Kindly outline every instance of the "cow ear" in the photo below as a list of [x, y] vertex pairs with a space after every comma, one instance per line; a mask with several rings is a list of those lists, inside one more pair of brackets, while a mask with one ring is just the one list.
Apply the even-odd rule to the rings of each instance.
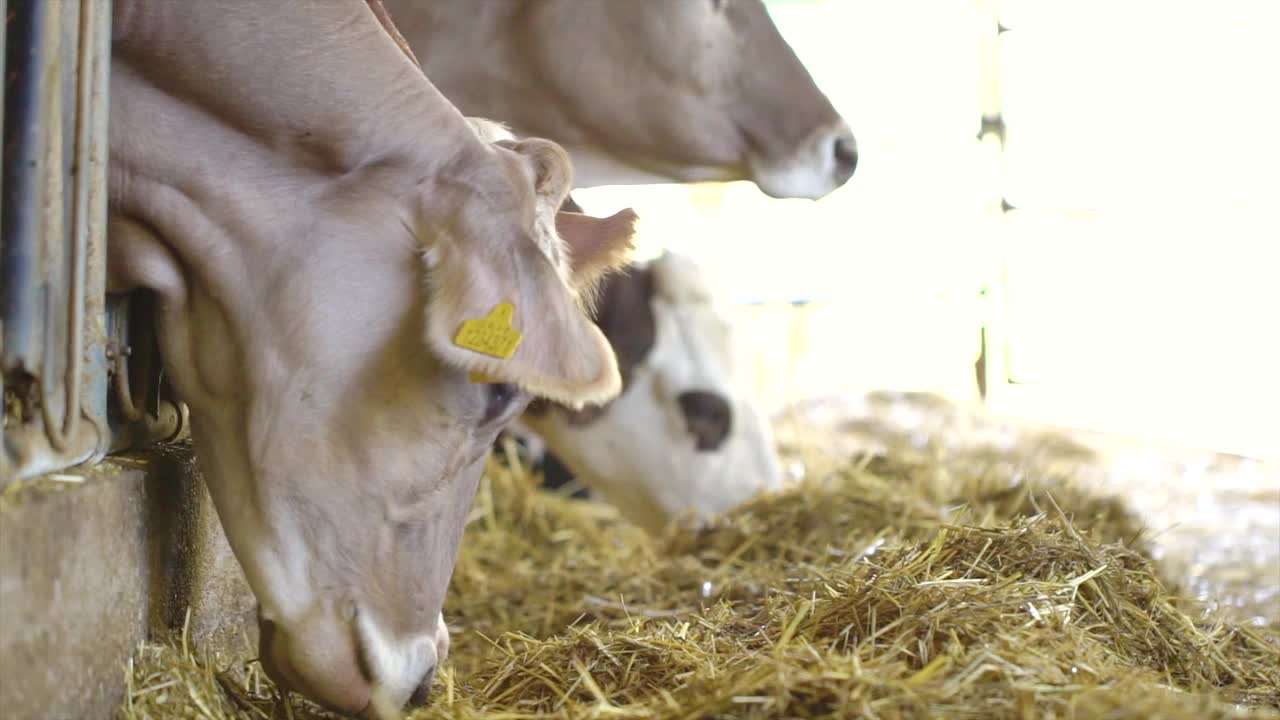
[[471, 373], [474, 382], [509, 382], [534, 395], [573, 407], [604, 403], [616, 397], [622, 388], [616, 358], [604, 335], [587, 316], [578, 298], [532, 238], [522, 237], [500, 247], [478, 248], [450, 237], [440, 237], [426, 253], [428, 296], [426, 339], [431, 350], [448, 363]]
[[638, 217], [632, 209], [628, 208], [606, 218], [598, 218], [577, 212], [562, 210], [556, 214], [556, 228], [570, 256], [572, 277], [579, 287], [591, 287], [607, 274], [626, 265], [634, 246], [634, 238]]
[[572, 162], [566, 150], [555, 142], [542, 138], [528, 138], [520, 140], [499, 140], [496, 144], [512, 151], [523, 157], [530, 165], [534, 179], [534, 186], [536, 194], [551, 207], [559, 208], [570, 192], [573, 180]]
[[[638, 217], [632, 209], [627, 208], [607, 218], [598, 218], [586, 215], [569, 194], [573, 179], [572, 161], [563, 147], [552, 141], [540, 138], [529, 138], [521, 140], [506, 139], [495, 141], [496, 145], [512, 151], [528, 164], [533, 175], [534, 189], [539, 201], [539, 215], [550, 214], [555, 207], [555, 230], [571, 259], [571, 280], [575, 287], [589, 292], [604, 275], [625, 265], [632, 250]], [[473, 125], [482, 128], [478, 123], [488, 121], [473, 121]]]

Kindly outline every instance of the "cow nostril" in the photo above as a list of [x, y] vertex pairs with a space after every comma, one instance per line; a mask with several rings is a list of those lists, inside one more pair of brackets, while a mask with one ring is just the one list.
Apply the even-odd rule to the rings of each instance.
[[730, 405], [724, 397], [718, 393], [699, 391], [681, 393], [677, 399], [686, 422], [688, 431], [694, 436], [696, 448], [700, 451], [710, 451], [718, 449], [724, 442], [732, 427], [732, 413]]
[[425, 675], [422, 681], [414, 691], [409, 700], [410, 707], [414, 708], [421, 707], [427, 704], [433, 684], [435, 668], [434, 665]]
[[851, 137], [842, 136], [835, 139], [833, 148], [836, 174], [841, 182], [848, 180], [854, 173], [858, 160], [858, 154], [855, 140]]

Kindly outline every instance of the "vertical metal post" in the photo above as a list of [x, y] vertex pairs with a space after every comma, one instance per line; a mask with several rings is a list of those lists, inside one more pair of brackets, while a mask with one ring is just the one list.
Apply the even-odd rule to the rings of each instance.
[[1005, 314], [1006, 259], [1003, 247], [1003, 230], [1000, 220], [1010, 208], [1005, 200], [1003, 188], [1004, 154], [1008, 131], [1003, 114], [1000, 53], [1001, 35], [1005, 30], [1000, 23], [1000, 0], [978, 0], [980, 17], [979, 26], [980, 67], [982, 74], [980, 89], [981, 122], [978, 137], [983, 149], [980, 155], [990, 188], [986, 216], [990, 224], [992, 243], [987, 247], [990, 272], [984, 283], [985, 314], [980, 336], [980, 354], [975, 366], [979, 394], [983, 401], [988, 401], [990, 394], [1008, 381], [1008, 370]]
[[3, 192], [0, 219], [0, 269], [4, 273], [0, 291], [0, 310], [4, 318], [4, 341], [0, 367], [5, 373], [22, 370], [34, 370], [36, 303], [37, 253], [39, 246], [39, 160], [42, 149], [44, 75], [39, 68], [47, 54], [45, 25], [52, 3], [20, 1], [5, 9], [12, 12], [12, 19], [7, 23], [6, 34], [17, 36], [6, 42], [6, 76], [14, 79], [5, 83], [4, 113], [5, 117]]
[[[77, 198], [77, 232], [83, 236], [87, 266], [84, 281], [84, 346], [85, 372], [82, 382], [85, 390], [85, 411], [100, 429], [107, 428], [109, 383], [107, 354], [106, 283], [110, 91], [112, 0], [89, 0], [81, 3], [80, 61], [81, 83], [79, 97], [80, 116], [79, 151], [77, 158], [80, 194]], [[107, 432], [99, 432], [98, 454], [107, 453]]]
[[40, 100], [44, 108], [44, 128], [42, 169], [41, 228], [39, 235], [44, 261], [43, 313], [44, 335], [38, 384], [41, 418], [46, 438], [54, 453], [63, 454], [71, 447], [70, 436], [78, 428], [79, 412], [72, 404], [79, 401], [79, 384], [71, 373], [79, 371], [79, 358], [73, 354], [81, 344], [76, 325], [81, 315], [82, 288], [76, 288], [78, 254], [74, 235], [68, 236], [67, 168], [64, 154], [74, 122], [65, 124], [64, 112], [69, 108], [75, 112], [74, 95], [68, 92], [67, 73], [75, 74], [74, 57], [67, 54], [66, 32], [79, 27], [67, 17], [78, 9], [69, 3], [50, 3], [45, 25], [44, 92]]
[[111, 2], [96, 0], [77, 3], [40, 0], [5, 0], [12, 19], [5, 28], [6, 72], [3, 184], [0, 189], [3, 212], [0, 233], [0, 309], [3, 319], [0, 364], [5, 380], [5, 437], [0, 449], [0, 484], [101, 458], [108, 448], [105, 298], [105, 240]]
[[[4, 409], [5, 387], [3, 367], [5, 354], [5, 342], [4, 289], [0, 286], [0, 457], [4, 457], [6, 444], [5, 436]], [[7, 58], [7, 28], [0, 30], [0, 78], [6, 78]], [[5, 127], [4, 112], [0, 112], [0, 154], [7, 154], [7, 136], [4, 131]], [[3, 239], [0, 239], [0, 285], [4, 285], [4, 276]], [[9, 18], [8, 0], [0, 0], [0, 17]], [[0, 171], [0, 198], [4, 197], [4, 173]], [[0, 459], [0, 477], [2, 477], [6, 462]], [[0, 90], [0, 95], [7, 91]]]

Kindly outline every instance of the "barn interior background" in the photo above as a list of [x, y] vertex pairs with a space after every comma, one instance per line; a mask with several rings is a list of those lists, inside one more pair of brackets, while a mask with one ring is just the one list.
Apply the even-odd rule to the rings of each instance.
[[1280, 598], [1280, 349], [1279, 290], [1280, 193], [1280, 106], [1263, 90], [1280, 61], [1280, 6], [1261, 0], [1218, 3], [984, 1], [869, 3], [834, 0], [770, 0], [770, 14], [859, 137], [861, 162], [852, 182], [821, 201], [768, 200], [751, 183], [594, 188], [578, 194], [593, 211], [635, 206], [640, 213], [642, 253], [668, 248], [693, 256], [705, 267], [735, 323], [742, 372], [783, 427], [783, 437], [813, 440], [816, 426], [828, 428], [837, 452], [885, 445], [852, 439], [850, 429], [919, 421], [889, 419], [899, 406], [848, 400], [886, 388], [934, 393], [962, 407], [982, 407], [979, 425], [1064, 430], [1107, 457], [1096, 483], [1126, 498], [1163, 537], [1162, 553], [1178, 557], [1187, 574], [1205, 573], [1200, 591], [1269, 617]]
[[[1280, 330], [1276, 248], [1280, 235], [1280, 104], [1274, 103], [1274, 69], [1280, 66], [1280, 5], [1267, 0], [1186, 3], [1004, 0], [1001, 4], [945, 1], [769, 0], [769, 8], [783, 33], [858, 135], [861, 161], [853, 181], [820, 202], [767, 199], [748, 183], [594, 188], [574, 194], [594, 215], [632, 206], [641, 213], [641, 256], [671, 248], [701, 261], [736, 325], [740, 370], [783, 429], [815, 400], [848, 398], [883, 389], [927, 391], [982, 412], [1081, 432], [1096, 448], [1124, 437], [1099, 483], [1121, 491], [1157, 526], [1190, 529], [1163, 535], [1166, 552], [1187, 554], [1186, 574], [1212, 576], [1207, 592], [1239, 599], [1247, 622], [1275, 627], [1280, 592]], [[71, 404], [66, 388], [80, 387], [85, 419], [32, 414], [22, 395], [6, 394], [5, 448], [34, 447], [30, 474], [58, 470], [53, 484], [8, 487], [0, 500], [0, 617], [4, 623], [1, 678], [45, 662], [42, 679], [67, 707], [96, 707], [120, 695], [118, 661], [154, 627], [181, 627], [196, 636], [201, 615], [227, 599], [201, 590], [239, 572], [224, 548], [179, 577], [164, 574], [182, 555], [220, 533], [201, 490], [142, 478], [130, 458], [88, 469], [65, 466], [143, 441], [173, 439], [185, 430], [185, 416], [140, 353], [133, 365], [119, 350], [153, 343], [143, 328], [129, 328], [120, 304], [100, 308], [101, 265], [80, 264], [102, 250], [86, 204], [102, 201], [82, 179], [53, 172], [47, 192], [69, 199], [48, 209], [42, 299], [80, 274], [89, 292], [34, 309], [26, 325], [4, 324], [6, 390], [45, 391], [52, 408]], [[58, 101], [38, 111], [53, 119], [83, 113], [79, 122], [48, 122], [30, 152], [84, 153], [84, 167], [100, 162], [106, 124], [93, 110], [108, 68], [94, 64], [93, 43], [103, 43], [105, 17], [51, 2], [45, 41], [61, 37]], [[25, 360], [69, 384], [13, 385], [9, 366], [27, 349]], [[129, 697], [152, 702], [178, 683], [163, 679], [131, 688]], [[193, 507], [179, 518], [139, 515], [143, 501]], [[187, 473], [186, 461], [159, 454], [155, 478]], [[89, 638], [95, 657], [60, 658], [58, 650]], [[832, 453], [843, 452], [844, 426], [833, 421]], [[107, 387], [106, 368], [138, 380]], [[810, 443], [822, 417], [803, 416]], [[251, 604], [212, 617], [251, 616]], [[21, 190], [5, 175], [5, 202]], [[58, 504], [78, 487], [85, 502]], [[479, 510], [499, 502], [481, 493]]]
[[[1006, 0], [995, 24], [991, 3], [774, 0], [768, 4], [777, 24], [859, 137], [861, 161], [853, 181], [817, 204], [801, 200], [769, 201], [750, 183], [602, 188], [579, 192], [595, 211], [637, 206], [645, 251], [674, 248], [703, 262], [740, 322], [744, 358], [760, 395], [775, 410], [802, 398], [887, 387], [927, 390], [964, 400], [977, 398], [973, 367], [984, 329], [990, 408], [1037, 420], [1258, 457], [1280, 458], [1280, 324], [1274, 321], [1280, 298], [1276, 276], [1280, 186], [1280, 106], [1267, 90], [1280, 63], [1280, 7], [1265, 0], [1189, 3]], [[983, 115], [1004, 121], [979, 127]]]

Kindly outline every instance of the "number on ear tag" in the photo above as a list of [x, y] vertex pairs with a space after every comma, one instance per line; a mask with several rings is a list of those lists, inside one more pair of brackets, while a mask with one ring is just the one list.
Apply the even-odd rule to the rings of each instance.
[[513, 304], [505, 302], [499, 304], [484, 318], [468, 320], [463, 323], [454, 340], [456, 346], [501, 359], [509, 359], [517, 350], [523, 335], [511, 325], [515, 309]]

